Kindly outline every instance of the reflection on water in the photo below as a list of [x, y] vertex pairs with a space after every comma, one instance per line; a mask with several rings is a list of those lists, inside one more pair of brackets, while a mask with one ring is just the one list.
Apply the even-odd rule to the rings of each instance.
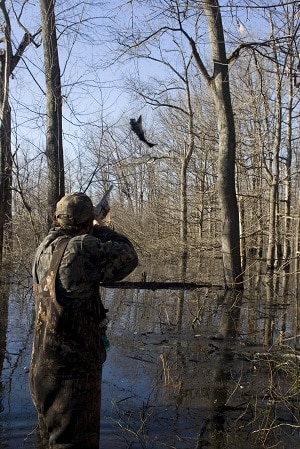
[[16, 290], [12, 292], [9, 300], [6, 341], [6, 350], [0, 349], [4, 355], [2, 374], [1, 378], [2, 388], [1, 404], [3, 409], [1, 414], [0, 429], [1, 440], [0, 447], [6, 448], [20, 447], [27, 434], [34, 426], [35, 421], [34, 412], [28, 392], [27, 378], [27, 374], [29, 363], [29, 355], [31, 343], [31, 333], [33, 314], [33, 304], [30, 296], [27, 296], [21, 291]]
[[[297, 298], [292, 290], [283, 298], [271, 289], [263, 296], [260, 292], [239, 294], [200, 290], [185, 293], [182, 300], [181, 292], [157, 291], [103, 290], [103, 297], [110, 310], [111, 320], [109, 334], [111, 346], [103, 374], [101, 447], [107, 449], [169, 448], [184, 449], [268, 448], [295, 449], [299, 447], [299, 392], [300, 388], [299, 363], [300, 336]], [[33, 314], [33, 301], [30, 294], [14, 291], [10, 297], [5, 356], [1, 379], [3, 390], [1, 395], [0, 448], [36, 448], [36, 418], [29, 394], [27, 378], [31, 345]], [[178, 331], [178, 303], [182, 307], [181, 332]]]

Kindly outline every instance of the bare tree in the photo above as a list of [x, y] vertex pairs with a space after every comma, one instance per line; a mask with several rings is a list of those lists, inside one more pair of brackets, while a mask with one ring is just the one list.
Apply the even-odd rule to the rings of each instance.
[[206, 16], [210, 38], [211, 56], [213, 63], [213, 76], [209, 75], [199, 55], [194, 41], [190, 39], [193, 54], [196, 60], [199, 70], [205, 77], [212, 91], [216, 110], [219, 135], [218, 183], [221, 207], [222, 223], [222, 248], [225, 282], [229, 286], [239, 288], [243, 288], [243, 280], [240, 251], [239, 213], [237, 202], [235, 186], [235, 164], [236, 144], [235, 125], [231, 99], [228, 66], [220, 7], [217, 0], [204, 0], [202, 4]]
[[296, 36], [299, 31], [300, 24], [299, 19], [299, 5], [294, 4], [285, 6], [286, 13], [286, 17], [291, 19], [286, 21], [287, 33], [288, 38], [284, 56], [285, 60], [284, 68], [287, 79], [287, 94], [286, 117], [286, 148], [284, 186], [284, 218], [283, 241], [283, 258], [286, 270], [288, 273], [292, 252], [292, 202], [293, 190], [292, 185], [293, 175], [293, 142], [294, 116], [296, 91], [295, 80], [296, 73], [295, 66], [299, 69], [299, 55]]
[[[177, 41], [186, 55], [192, 56], [190, 65], [199, 70], [192, 82], [198, 82], [201, 76], [206, 81], [210, 95], [215, 107], [215, 115], [211, 113], [211, 122], [216, 114], [218, 145], [210, 146], [209, 151], [218, 149], [218, 171], [212, 175], [218, 178], [219, 206], [221, 213], [222, 230], [221, 240], [226, 284], [230, 287], [243, 287], [243, 273], [245, 266], [241, 267], [239, 218], [244, 214], [244, 221], [252, 226], [252, 233], [243, 234], [244, 255], [250, 240], [255, 241], [258, 250], [256, 256], [260, 257], [262, 253], [263, 238], [274, 231], [274, 217], [278, 232], [283, 232], [278, 227], [278, 205], [279, 197], [275, 190], [275, 186], [282, 188], [282, 179], [275, 180], [276, 175], [285, 163], [278, 146], [282, 134], [280, 112], [264, 90], [259, 98], [260, 82], [267, 89], [266, 82], [274, 83], [272, 63], [281, 51], [285, 37], [270, 36], [266, 26], [261, 39], [247, 41], [245, 35], [241, 32], [242, 26], [238, 16], [243, 16], [243, 7], [235, 9], [233, 4], [220, 6], [217, 1], [188, 2], [164, 0], [160, 2], [144, 2], [139, 16], [140, 2], [123, 3], [120, 7], [123, 11], [130, 10], [131, 20], [126, 22], [127, 28], [122, 34], [119, 20], [113, 34], [122, 45], [122, 55], [134, 59], [136, 64], [134, 74], [140, 85], [140, 93], [144, 103], [158, 108], [167, 106], [165, 99], [169, 93], [174, 102], [171, 106], [174, 111], [180, 100], [180, 96], [175, 94], [176, 84], [165, 79], [161, 79], [160, 97], [151, 91], [153, 80], [157, 80], [156, 64], [165, 61], [177, 68], [179, 64]], [[244, 165], [239, 166], [239, 172], [235, 171], [237, 141], [236, 136], [237, 121], [232, 108], [232, 69], [229, 77], [229, 65], [239, 59], [250, 63], [257, 58], [262, 62], [262, 71], [257, 74], [257, 84], [252, 91], [258, 102], [251, 103], [250, 107], [263, 103], [262, 109], [257, 109], [256, 119], [250, 125], [245, 113], [242, 122], [251, 127], [253, 148]], [[265, 3], [258, 9], [256, 2], [247, 1], [244, 6], [260, 14], [266, 20], [270, 11], [280, 20], [282, 10], [278, 11], [281, 1], [276, 7]], [[232, 30], [224, 36], [221, 12], [227, 11], [239, 23], [236, 34]], [[240, 215], [236, 195], [236, 176], [249, 178], [248, 189], [245, 194], [243, 179], [239, 185], [239, 197], [244, 208]], [[266, 173], [271, 174], [274, 189], [271, 187], [271, 195], [275, 200], [275, 208], [268, 211], [268, 207], [272, 202], [267, 197], [270, 185], [266, 180]], [[150, 68], [150, 74], [146, 76], [147, 81], [140, 81], [144, 60]], [[170, 202], [162, 213], [169, 214], [168, 219], [174, 220], [172, 197]], [[166, 149], [168, 144], [164, 135], [165, 127], [162, 134], [157, 133], [161, 148]], [[194, 116], [193, 138], [197, 137], [200, 121]], [[170, 137], [182, 149], [184, 145], [175, 131]], [[183, 222], [186, 195], [182, 189], [181, 216]], [[205, 19], [209, 31], [210, 53], [205, 38]], [[180, 120], [182, 127], [187, 126], [187, 115], [182, 114]], [[176, 180], [183, 158], [177, 156]], [[246, 158], [248, 148], [245, 144], [238, 142]], [[273, 157], [276, 153], [280, 166], [276, 167]], [[243, 101], [241, 92], [237, 91], [235, 95], [240, 97], [241, 107]], [[182, 172], [181, 184], [184, 188], [184, 175], [185, 167]], [[136, 86], [130, 81], [130, 92], [134, 91]], [[279, 235], [273, 234], [275, 241], [275, 252]], [[239, 136], [242, 140], [245, 129], [241, 128]], [[162, 126], [162, 114], [159, 113], [159, 127]], [[257, 228], [251, 221], [250, 216], [255, 217]], [[269, 91], [272, 95], [275, 93], [273, 83]], [[197, 165], [192, 157], [188, 164]], [[271, 259], [278, 256], [274, 253], [268, 259], [268, 264]], [[159, 156], [155, 161], [155, 165], [162, 161]], [[171, 158], [167, 169], [172, 171]], [[295, 32], [291, 31], [291, 39], [295, 39]], [[197, 100], [201, 102], [202, 96], [198, 93]], [[184, 231], [181, 235], [181, 243], [185, 238]], [[226, 55], [226, 47], [232, 51]], [[287, 13], [283, 19], [292, 17]], [[216, 245], [220, 235], [216, 234]], [[252, 206], [249, 214], [248, 203]], [[188, 140], [184, 149], [188, 150]], [[268, 166], [272, 157], [272, 167]], [[205, 51], [200, 53], [205, 44]], [[272, 76], [268, 74], [271, 67]], [[191, 229], [195, 222], [189, 224]], [[146, 15], [148, 20], [142, 21]], [[231, 28], [234, 20], [230, 20]], [[235, 71], [236, 77], [241, 75]], [[261, 117], [259, 111], [265, 113]], [[275, 120], [278, 128], [274, 128]]]
[[[192, 58], [195, 62], [199, 72], [205, 79], [213, 95], [217, 119], [219, 135], [219, 153], [218, 176], [219, 193], [223, 227], [222, 234], [222, 249], [225, 281], [228, 286], [234, 288], [243, 288], [243, 280], [240, 255], [239, 224], [239, 218], [235, 187], [235, 127], [230, 94], [228, 66], [229, 62], [226, 55], [224, 34], [222, 25], [221, 12], [217, 1], [202, 1], [199, 8], [199, 2], [192, 2], [191, 7], [187, 2], [176, 1], [150, 4], [153, 9], [153, 17], [156, 17], [155, 10], [156, 5], [159, 10], [163, 8], [165, 13], [163, 17], [170, 17], [170, 21], [162, 24], [152, 25], [151, 20], [147, 22], [151, 29], [148, 33], [140, 33], [139, 28], [135, 36], [133, 29], [130, 37], [127, 33], [123, 40], [125, 52], [140, 57], [136, 49], [141, 49], [140, 53], [148, 55], [152, 42], [156, 43], [166, 35], [174, 42], [173, 34], [178, 34], [185, 37], [190, 45]], [[198, 51], [197, 42], [199, 34], [198, 27], [203, 10], [207, 21], [211, 47], [211, 55], [212, 75], [210, 75]], [[192, 16], [194, 20], [195, 39], [190, 34], [190, 26], [185, 25]], [[193, 134], [187, 156], [186, 162], [190, 160], [190, 151], [193, 146], [194, 130], [190, 127]], [[183, 190], [182, 213], [184, 217], [186, 196]], [[185, 239], [184, 227], [182, 229], [182, 239]]]
[[46, 153], [48, 165], [48, 219], [51, 223], [56, 202], [65, 194], [64, 164], [63, 155], [62, 132], [62, 106], [61, 79], [57, 41], [55, 18], [55, 0], [40, 0], [40, 4], [42, 25], [42, 31], [44, 55], [44, 63], [46, 83]]
[[12, 195], [11, 191], [12, 181], [12, 161], [11, 138], [11, 110], [9, 102], [9, 86], [10, 78], [28, 45], [35, 40], [33, 35], [26, 31], [14, 55], [13, 52], [11, 27], [9, 14], [4, 0], [0, 1], [0, 9], [4, 20], [3, 35], [1, 41], [6, 47], [0, 50], [0, 156], [0, 247], [0, 265], [2, 264], [4, 237], [4, 230], [6, 225], [10, 223], [12, 212]]

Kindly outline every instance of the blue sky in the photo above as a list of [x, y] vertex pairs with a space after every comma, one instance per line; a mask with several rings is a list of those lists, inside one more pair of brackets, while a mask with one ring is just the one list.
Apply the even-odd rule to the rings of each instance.
[[[140, 112], [142, 103], [133, 101], [131, 94], [125, 90], [125, 81], [132, 76], [141, 81], [147, 82], [152, 77], [166, 76], [162, 65], [142, 59], [135, 61], [124, 58], [116, 60], [116, 47], [114, 29], [126, 31], [130, 37], [131, 30], [135, 34], [140, 27], [142, 33], [146, 26], [149, 31], [162, 21], [162, 14], [157, 14], [142, 1], [122, 2], [115, 0], [101, 3], [95, 0], [79, 3], [75, 9], [67, 9], [74, 4], [74, 0], [68, 0], [63, 2], [57, 2], [57, 22], [59, 37], [59, 46], [64, 98], [64, 130], [66, 139], [65, 149], [71, 148], [74, 142], [84, 134], [88, 123], [97, 128], [102, 119], [108, 122], [123, 122]], [[44, 135], [39, 131], [44, 122], [44, 87], [42, 45], [37, 48], [32, 45], [26, 51], [24, 58], [18, 66], [10, 83], [11, 101], [19, 128], [19, 136], [30, 145], [41, 149], [44, 144]], [[242, 3], [233, 1], [233, 8], [228, 8], [228, 1], [221, 1], [221, 6], [228, 52], [240, 42], [258, 38], [263, 39], [269, 35], [269, 29], [267, 25], [267, 17], [261, 18], [262, 9], [249, 8], [246, 10], [241, 7]], [[35, 33], [40, 25], [40, 16], [38, 2], [26, 2], [20, 21], [31, 33]], [[200, 53], [209, 55], [208, 37], [199, 25], [201, 36], [199, 47]], [[18, 44], [24, 32], [12, 18], [13, 41]], [[164, 41], [165, 56], [174, 62], [174, 53], [168, 52], [170, 35]], [[143, 115], [151, 117], [153, 110], [148, 107], [142, 107]], [[22, 0], [13, 2], [17, 14], [21, 11]], [[268, 5], [275, 3], [262, 1], [254, 3], [248, 1], [248, 5]], [[168, 2], [162, 1], [157, 3], [163, 8]], [[80, 25], [73, 25], [80, 20]], [[42, 40], [38, 37], [37, 44]]]

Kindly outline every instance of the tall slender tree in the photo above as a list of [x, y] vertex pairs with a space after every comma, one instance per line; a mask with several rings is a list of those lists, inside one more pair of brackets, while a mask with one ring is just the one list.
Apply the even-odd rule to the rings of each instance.
[[62, 135], [62, 107], [61, 78], [56, 28], [55, 5], [55, 0], [40, 0], [40, 4], [42, 27], [42, 31], [44, 55], [44, 64], [46, 84], [46, 153], [48, 168], [48, 219], [50, 224], [52, 219], [56, 203], [60, 197], [64, 196], [65, 190], [64, 165]]
[[0, 50], [0, 266], [2, 265], [4, 238], [4, 230], [6, 225], [10, 223], [12, 212], [12, 195], [11, 191], [12, 181], [12, 161], [11, 138], [11, 110], [9, 102], [9, 98], [10, 88], [9, 89], [10, 78], [28, 45], [32, 42], [34, 42], [34, 38], [39, 32], [33, 35], [26, 31], [20, 43], [17, 47], [17, 51], [13, 54], [11, 25], [9, 13], [6, 7], [5, 0], [0, 1], [0, 9], [4, 24], [3, 29], [3, 35], [0, 40], [6, 47]]
[[213, 64], [213, 76], [209, 75], [204, 67], [197, 50], [194, 41], [191, 40], [192, 51], [200, 71], [206, 78], [213, 94], [214, 101], [217, 117], [217, 121], [219, 136], [218, 177], [218, 188], [221, 208], [222, 226], [222, 249], [225, 283], [229, 286], [243, 289], [243, 279], [241, 263], [240, 246], [239, 215], [235, 185], [235, 173], [236, 139], [234, 118], [231, 99], [228, 65], [228, 61], [226, 53], [224, 33], [220, 8], [218, 0], [203, 0], [202, 3], [208, 26], [210, 41], [211, 53], [211, 57]]
[[[145, 49], [149, 59], [154, 59], [148, 54], [153, 42], [153, 53], [157, 55], [157, 41], [163, 40], [164, 36], [174, 42], [173, 36], [174, 32], [186, 38], [190, 45], [192, 56], [201, 75], [205, 79], [212, 94], [215, 107], [219, 137], [218, 182], [222, 224], [222, 249], [225, 283], [230, 288], [243, 288], [243, 278], [240, 253], [239, 214], [235, 186], [235, 153], [236, 147], [235, 126], [231, 100], [228, 65], [229, 61], [226, 54], [225, 41], [222, 22], [221, 11], [217, 0], [204, 0], [200, 2], [192, 2], [190, 3], [178, 1], [152, 2], [149, 9], [153, 9], [154, 24], [150, 20], [146, 23], [150, 28], [149, 34], [141, 33], [139, 29], [135, 35], [133, 29], [130, 37], [126, 32], [123, 43], [127, 53], [133, 52], [134, 57], [139, 57], [138, 48]], [[210, 74], [198, 50], [199, 25], [204, 12], [206, 18], [211, 50], [211, 63], [212, 69]], [[164, 7], [163, 20], [167, 22], [156, 24], [157, 11]], [[191, 33], [191, 25], [194, 20], [194, 38]], [[183, 210], [185, 206], [183, 202]]]

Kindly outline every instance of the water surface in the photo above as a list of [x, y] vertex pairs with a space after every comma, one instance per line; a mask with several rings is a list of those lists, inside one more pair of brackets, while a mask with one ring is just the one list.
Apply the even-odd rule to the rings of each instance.
[[[299, 449], [299, 347], [299, 325], [297, 299], [291, 290], [288, 299], [279, 296], [263, 297], [257, 292], [245, 292], [242, 297], [228, 297], [221, 291], [198, 290], [184, 293], [171, 291], [137, 291], [108, 289], [103, 291], [103, 297], [110, 310], [110, 327], [108, 332], [111, 346], [103, 371], [101, 430], [101, 447], [106, 449], [171, 448], [182, 449], [221, 448], [266, 448]], [[33, 301], [29, 291], [14, 289], [10, 295], [5, 349], [1, 381], [0, 448], [23, 448], [37, 449], [36, 434], [36, 415], [28, 390], [28, 374], [33, 326]], [[179, 306], [183, 304], [182, 326], [178, 329], [177, 322]]]

